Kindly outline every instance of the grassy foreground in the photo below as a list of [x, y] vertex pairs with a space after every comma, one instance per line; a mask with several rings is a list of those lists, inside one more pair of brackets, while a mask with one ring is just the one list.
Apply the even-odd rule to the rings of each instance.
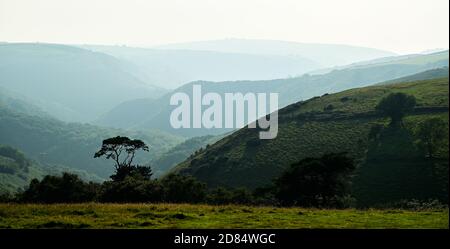
[[440, 228], [449, 229], [449, 210], [412, 211], [398, 210], [327, 210], [296, 208], [255, 207], [229, 205], [225, 206], [194, 205], [184, 204], [67, 204], [45, 205], [23, 204], [0, 204], [0, 228], [151, 228]]

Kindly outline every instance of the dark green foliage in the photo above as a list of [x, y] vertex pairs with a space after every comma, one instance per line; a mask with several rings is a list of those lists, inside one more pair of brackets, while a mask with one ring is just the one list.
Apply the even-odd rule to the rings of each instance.
[[276, 189], [276, 197], [283, 205], [315, 206], [313, 207], [324, 206], [340, 206], [339, 200], [349, 194], [350, 186], [350, 176], [355, 168], [353, 160], [344, 154], [327, 154], [319, 158], [308, 158], [304, 159], [299, 162], [294, 164], [287, 170], [275, 181]]
[[0, 193], [0, 203], [4, 203], [15, 202], [17, 201], [16, 196], [8, 192], [4, 192]]
[[21, 200], [25, 202], [50, 203], [69, 203], [86, 202], [95, 200], [96, 195], [99, 188], [99, 184], [93, 183], [85, 183], [76, 175], [64, 172], [62, 176], [53, 176], [49, 175], [44, 177], [41, 181], [34, 179], [31, 182], [27, 190], [22, 193]]
[[114, 181], [117, 182], [125, 180], [126, 177], [131, 176], [131, 177], [140, 179], [145, 180], [150, 180], [152, 175], [153, 175], [152, 171], [150, 167], [142, 166], [136, 166], [133, 165], [129, 166], [124, 166], [117, 168], [114, 174], [109, 177]]
[[101, 188], [101, 191], [99, 199], [103, 202], [116, 202], [120, 203], [139, 202], [158, 202], [162, 201], [163, 191], [162, 187], [158, 181], [154, 180], [146, 180], [138, 177], [128, 176], [124, 180], [120, 181], [112, 181], [104, 182]]
[[26, 168], [30, 165], [30, 161], [27, 159], [23, 153], [14, 148], [13, 147], [0, 145], [0, 156], [8, 157], [13, 159], [18, 163], [21, 168]]
[[[437, 199], [443, 202], [448, 202], [448, 189], [444, 188], [446, 181], [448, 187], [448, 179], [441, 179], [433, 172], [439, 163], [443, 164], [437, 168], [448, 168], [448, 159], [433, 162], [425, 159], [425, 152], [416, 146], [414, 134], [409, 129], [390, 126], [377, 129], [379, 133], [374, 135], [370, 141], [366, 155], [365, 160], [356, 171], [357, 176], [354, 178], [353, 191], [354, 195], [358, 201], [358, 206], [369, 207], [389, 203], [394, 203], [403, 200], [417, 199], [422, 201], [430, 199]], [[437, 172], [443, 174], [442, 170]]]
[[324, 111], [332, 111], [334, 108], [335, 107], [331, 104], [327, 105], [325, 108], [324, 106]]
[[448, 124], [439, 118], [430, 118], [420, 123], [418, 128], [416, 132], [416, 136], [418, 137], [420, 146], [426, 151], [427, 155], [431, 159], [437, 156], [436, 154], [440, 152], [440, 149], [444, 147], [448, 147], [448, 133], [449, 129]]
[[416, 104], [416, 100], [414, 96], [409, 95], [402, 93], [392, 93], [383, 98], [376, 107], [375, 109], [381, 113], [391, 118], [391, 125], [396, 126], [402, 124], [402, 120], [405, 115], [411, 112], [414, 108]]
[[254, 203], [254, 198], [251, 192], [248, 190], [244, 188], [229, 189], [221, 187], [219, 187], [210, 191], [207, 198], [207, 202], [210, 204], [220, 205], [231, 204], [250, 204]]
[[206, 185], [200, 182], [195, 178], [191, 176], [186, 176], [175, 174], [170, 174], [161, 179], [161, 184], [164, 189], [164, 201], [174, 203], [198, 203], [204, 201], [206, 194]]

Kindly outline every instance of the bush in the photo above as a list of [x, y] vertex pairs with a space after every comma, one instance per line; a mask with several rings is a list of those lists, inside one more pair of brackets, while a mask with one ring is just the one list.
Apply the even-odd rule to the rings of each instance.
[[195, 178], [191, 176], [187, 176], [175, 174], [169, 174], [161, 180], [161, 184], [164, 190], [164, 195], [163, 199], [167, 202], [178, 203], [195, 203], [204, 202], [206, 195], [206, 184], [200, 182]]
[[308, 158], [304, 159], [299, 162], [294, 164], [277, 179], [275, 181], [276, 188], [275, 195], [282, 205], [294, 205], [320, 207], [343, 207], [341, 200], [345, 200], [344, 197], [348, 195], [350, 181], [349, 177], [355, 168], [353, 161], [344, 154], [327, 154], [319, 158]]
[[81, 180], [77, 175], [68, 173], [63, 173], [62, 176], [56, 176], [46, 175], [41, 181], [34, 179], [30, 182], [29, 187], [20, 195], [19, 199], [24, 202], [51, 203], [70, 203], [94, 201], [96, 197], [100, 185], [92, 182], [86, 183]]
[[3, 192], [5, 193], [0, 193], [0, 203], [4, 203], [15, 202], [16, 200], [15, 196], [12, 194], [8, 192]]
[[137, 166], [132, 165], [128, 166], [122, 166], [117, 168], [114, 174], [109, 177], [114, 181], [121, 181], [125, 180], [126, 177], [130, 176], [134, 178], [139, 178], [143, 180], [150, 180], [152, 175], [153, 175], [152, 171], [150, 167], [142, 166]]
[[161, 185], [155, 180], [145, 180], [129, 176], [128, 176], [122, 181], [110, 181], [104, 182], [101, 188], [101, 192], [99, 198], [100, 201], [105, 202], [159, 202], [162, 200], [163, 192]]

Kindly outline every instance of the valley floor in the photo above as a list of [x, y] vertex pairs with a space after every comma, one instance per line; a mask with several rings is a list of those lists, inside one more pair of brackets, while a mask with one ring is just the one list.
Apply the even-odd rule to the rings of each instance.
[[62, 204], [46, 205], [24, 204], [0, 204], [0, 228], [144, 228], [148, 229], [159, 228], [434, 228], [449, 229], [449, 209], [443, 210], [413, 211], [399, 210], [332, 210], [293, 208], [259, 207], [239, 206], [232, 205], [221, 206], [178, 204]]

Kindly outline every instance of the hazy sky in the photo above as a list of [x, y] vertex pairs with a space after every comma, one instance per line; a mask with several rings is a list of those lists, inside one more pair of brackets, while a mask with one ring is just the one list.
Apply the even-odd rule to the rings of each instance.
[[267, 0], [42, 0], [0, 0], [0, 41], [33, 41], [58, 43], [121, 44], [145, 46], [190, 41], [236, 38], [284, 40], [290, 41], [347, 44], [379, 48], [401, 53], [417, 52], [428, 49], [439, 48], [448, 48], [449, 38], [449, 0]]

